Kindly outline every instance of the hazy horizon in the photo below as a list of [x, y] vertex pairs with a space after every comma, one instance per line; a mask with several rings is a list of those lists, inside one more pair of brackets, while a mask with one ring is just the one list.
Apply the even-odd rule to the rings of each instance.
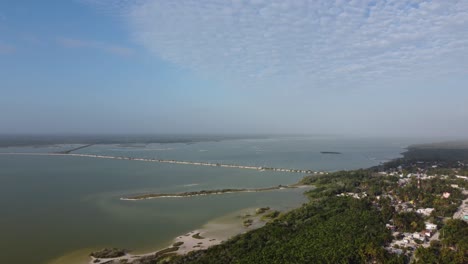
[[195, 134], [174, 133], [166, 134], [78, 134], [0, 134], [0, 147], [10, 147], [51, 146], [73, 144], [90, 145], [121, 145], [138, 146], [156, 144], [193, 144], [197, 143], [245, 140], [284, 141], [317, 140], [327, 142], [335, 141], [338, 142], [345, 140], [380, 143], [385, 142], [392, 142], [404, 148], [417, 145], [426, 145], [430, 146], [434, 145], [449, 146], [466, 146], [468, 139], [467, 137], [399, 137], [377, 136], [327, 134], [222, 134], [205, 133]]
[[462, 139], [468, 136], [468, 88], [468, 1], [408, 0], [313, 1], [305, 0], [278, 1], [248, 0], [185, 0], [175, 1], [153, 0], [84, 0], [46, 1], [5, 1], [0, 4], [0, 113], [0, 134], [305, 134]]

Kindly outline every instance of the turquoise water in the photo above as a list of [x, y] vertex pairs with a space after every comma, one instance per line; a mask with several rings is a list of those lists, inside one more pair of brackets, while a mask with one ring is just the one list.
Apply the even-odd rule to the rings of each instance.
[[[16, 156], [0, 155], [0, 207], [2, 211], [0, 219], [0, 263], [46, 263], [56, 258], [78, 250], [88, 252], [94, 248], [113, 246], [138, 250], [153, 250], [168, 245], [174, 237], [198, 228], [213, 219], [248, 208], [266, 206], [282, 209], [294, 208], [306, 200], [300, 189], [255, 193], [244, 193], [184, 198], [157, 199], [141, 201], [120, 201], [120, 196], [148, 192], [176, 192], [223, 188], [250, 188], [295, 183], [304, 175], [300, 174], [185, 165], [163, 164], [148, 162], [57, 156]], [[156, 144], [131, 146], [107, 145], [97, 145], [80, 150], [76, 153], [108, 154], [123, 156], [203, 161], [249, 165], [327, 170], [349, 169], [368, 167], [398, 156], [404, 143], [393, 141], [378, 142], [361, 140], [347, 140], [337, 141], [318, 139], [291, 139], [283, 138], [267, 140], [242, 140], [185, 144]], [[0, 152], [53, 152], [74, 146], [60, 146], [33, 148], [3, 148]], [[322, 155], [319, 151], [340, 151], [342, 155]]]

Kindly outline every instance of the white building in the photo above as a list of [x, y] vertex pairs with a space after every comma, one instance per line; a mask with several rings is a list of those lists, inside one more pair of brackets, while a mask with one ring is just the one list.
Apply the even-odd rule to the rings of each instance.
[[429, 222], [425, 222], [426, 229], [429, 230], [435, 230], [437, 229], [437, 225]]
[[423, 215], [428, 216], [432, 213], [433, 210], [434, 212], [434, 208], [419, 208], [421, 209], [417, 209], [416, 212]]

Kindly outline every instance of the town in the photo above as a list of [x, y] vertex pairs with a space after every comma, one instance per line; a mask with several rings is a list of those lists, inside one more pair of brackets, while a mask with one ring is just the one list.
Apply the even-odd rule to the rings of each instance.
[[[428, 248], [440, 246], [440, 233], [445, 231], [441, 228], [449, 224], [454, 224], [456, 220], [468, 222], [468, 181], [466, 164], [460, 161], [450, 163], [438, 161], [422, 161], [410, 162], [406, 161], [393, 167], [391, 163], [378, 167], [378, 172], [374, 172], [372, 176], [380, 178], [382, 182], [392, 182], [392, 187], [388, 186], [370, 195], [366, 192], [345, 192], [335, 195], [341, 197], [347, 196], [357, 199], [371, 199], [373, 204], [382, 212], [388, 213], [386, 226], [391, 232], [393, 239], [385, 248], [388, 252], [405, 255], [410, 261], [422, 258], [429, 252]], [[467, 235], [465, 226], [464, 233], [459, 234], [463, 237]]]

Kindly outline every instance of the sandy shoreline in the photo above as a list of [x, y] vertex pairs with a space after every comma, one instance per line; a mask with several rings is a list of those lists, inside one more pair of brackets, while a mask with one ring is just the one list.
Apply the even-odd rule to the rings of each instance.
[[[121, 260], [130, 263], [136, 263], [141, 258], [148, 257], [152, 257], [162, 251], [168, 254], [173, 254], [182, 255], [192, 251], [203, 250], [221, 243], [238, 234], [245, 233], [263, 226], [272, 218], [264, 217], [263, 216], [277, 210], [281, 212], [286, 212], [300, 206], [300, 203], [293, 205], [289, 205], [285, 207], [275, 207], [271, 208], [265, 207], [266, 210], [259, 212], [258, 209], [264, 209], [256, 207], [245, 208], [211, 220], [206, 223], [201, 227], [173, 238], [154, 250], [150, 248], [146, 250], [129, 248], [131, 250], [126, 255], [116, 258], [101, 258], [97, 263], [95, 258], [88, 257], [91, 252], [98, 251], [103, 248], [96, 248], [80, 249], [62, 256], [49, 263], [50, 264], [60, 264], [64, 263], [69, 264], [116, 263]], [[296, 186], [301, 189], [309, 188], [312, 186]], [[171, 248], [173, 250], [166, 251]]]
[[[128, 263], [131, 263], [139, 258], [153, 256], [165, 250], [173, 248], [174, 250], [167, 253], [167, 254], [174, 253], [180, 255], [193, 251], [206, 249], [214, 245], [220, 244], [223, 240], [215, 238], [205, 237], [206, 231], [200, 230], [194, 230], [188, 233], [177, 237], [174, 241], [173, 245], [169, 247], [155, 251], [143, 254], [134, 254], [128, 253], [123, 256], [115, 258], [97, 258], [91, 257], [89, 264], [104, 263], [113, 263], [112, 260], [116, 263], [121, 260], [127, 260]], [[178, 243], [184, 243], [179, 246], [173, 246]], [[202, 238], [194, 238], [193, 236], [198, 235]], [[96, 262], [97, 259], [100, 262]]]
[[[261, 227], [265, 225], [267, 221], [261, 220], [263, 214], [256, 214], [254, 208], [249, 208], [235, 213], [235, 218], [232, 214], [209, 222], [199, 229], [193, 230], [177, 237], [172, 241], [172, 245], [168, 247], [147, 253], [141, 254], [136, 254], [128, 253], [123, 256], [115, 258], [98, 258], [90, 257], [89, 264], [102, 263], [117, 263], [121, 260], [125, 260], [130, 263], [144, 257], [149, 257], [172, 248], [173, 250], [169, 251], [165, 254], [172, 254], [183, 255], [192, 251], [203, 250], [215, 245], [217, 245], [236, 235], [250, 231]], [[245, 215], [248, 215], [248, 219], [252, 219], [252, 224], [247, 227], [243, 225], [243, 220], [246, 219]], [[94, 261], [99, 260], [99, 262]]]

